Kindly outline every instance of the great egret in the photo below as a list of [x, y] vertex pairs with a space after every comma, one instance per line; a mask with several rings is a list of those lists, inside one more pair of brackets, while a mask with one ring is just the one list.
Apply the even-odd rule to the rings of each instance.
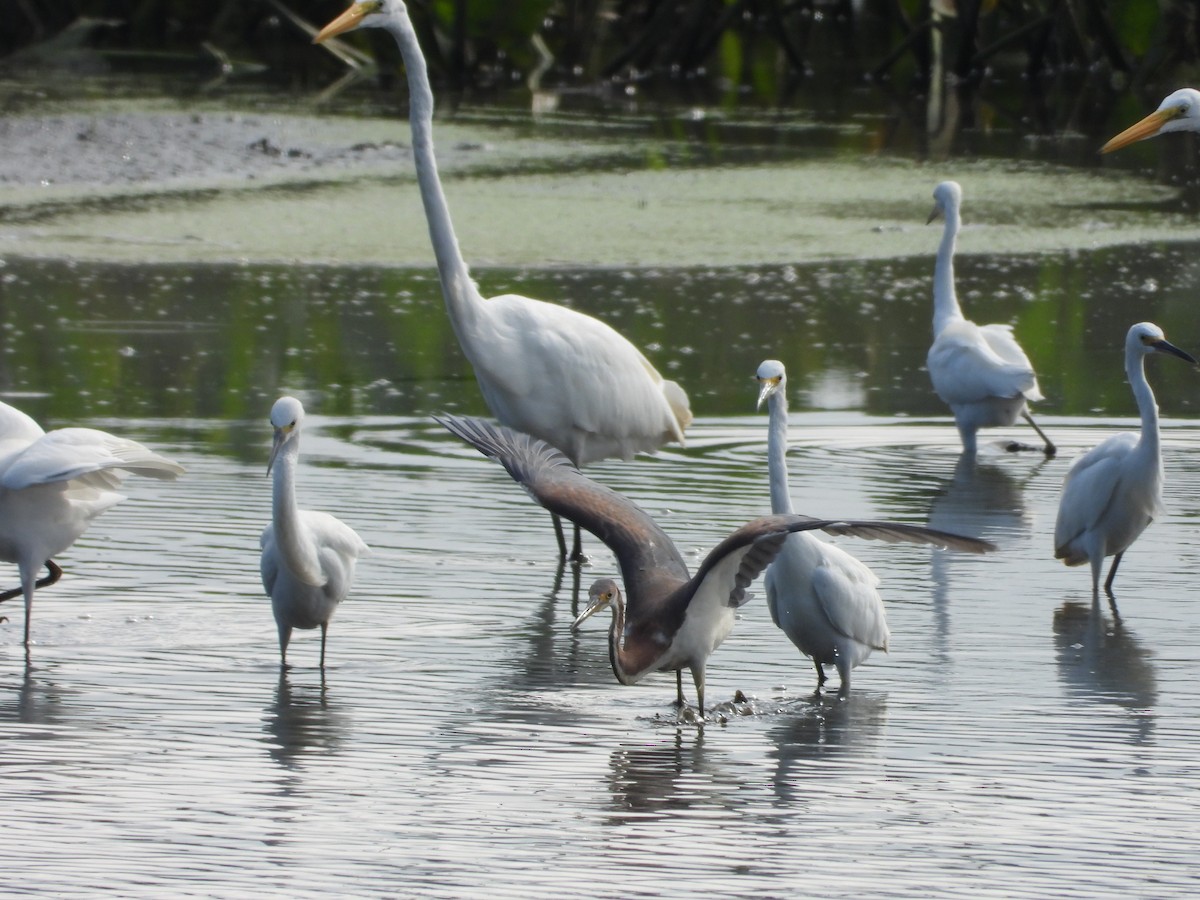
[[[933, 343], [927, 355], [927, 366], [936, 393], [953, 411], [965, 454], [975, 455], [977, 445], [976, 433], [981, 427], [1012, 426], [1020, 415], [1032, 426], [1044, 442], [1043, 453], [1052, 457], [1057, 450], [1031, 417], [1026, 403], [1043, 399], [1030, 361], [1013, 336], [1011, 326], [1002, 324], [979, 326], [964, 317], [956, 296], [953, 261], [957, 236], [960, 228], [961, 187], [955, 181], [945, 181], [937, 185], [933, 193], [935, 204], [927, 222], [944, 216], [945, 225], [935, 264], [934, 289]], [[1006, 447], [1010, 450], [1032, 449], [1013, 441]]]
[[[63, 572], [51, 559], [71, 546], [98, 515], [124, 498], [116, 492], [125, 474], [132, 473], [162, 479], [175, 479], [184, 469], [138, 443], [90, 428], [63, 428], [46, 433], [30, 416], [0, 401], [0, 559], [18, 564], [21, 588], [0, 593], [0, 601], [23, 595], [25, 604], [24, 645], [29, 645], [31, 611], [34, 589], [54, 584]], [[44, 564], [50, 574], [36, 581], [36, 575]]]
[[1196, 365], [1195, 358], [1168, 342], [1159, 326], [1145, 321], [1130, 327], [1125, 344], [1125, 369], [1141, 416], [1141, 436], [1126, 432], [1111, 436], [1075, 460], [1065, 478], [1055, 529], [1055, 557], [1072, 567], [1090, 561], [1094, 599], [1099, 597], [1099, 579], [1105, 556], [1114, 557], [1104, 588], [1111, 598], [1113, 579], [1125, 551], [1162, 510], [1162, 487], [1163, 475], [1156, 400], [1145, 376], [1144, 358], [1154, 352], [1169, 353]]
[[263, 585], [272, 602], [272, 608], [277, 625], [282, 665], [286, 666], [286, 653], [292, 629], [321, 628], [320, 668], [324, 668], [327, 630], [330, 619], [350, 590], [358, 557], [368, 552], [368, 547], [350, 527], [328, 513], [298, 509], [295, 492], [295, 475], [299, 454], [299, 440], [304, 413], [301, 401], [285, 396], [275, 401], [270, 414], [274, 437], [268, 464], [268, 475], [274, 468], [272, 522], [262, 532], [260, 568]]
[[815, 529], [866, 538], [943, 546], [971, 552], [983, 552], [995, 548], [989, 543], [916, 526], [845, 520], [825, 520], [796, 515], [759, 517], [736, 530], [708, 554], [693, 577], [672, 541], [647, 513], [622, 495], [587, 478], [565, 455], [539, 439], [477, 419], [446, 415], [436, 419], [453, 433], [497, 461], [545, 508], [567, 518], [603, 541], [616, 555], [628, 601], [612, 578], [600, 578], [590, 587], [588, 608], [571, 624], [574, 631], [592, 614], [611, 606], [610, 661], [620, 683], [633, 685], [652, 671], [677, 671], [677, 703], [683, 706], [681, 669], [689, 668], [695, 684], [699, 714], [703, 716], [706, 660], [733, 628], [735, 610], [747, 601], [746, 588], [777, 555], [789, 533]]
[[[818, 675], [818, 690], [827, 681], [823, 665], [835, 665], [841, 680], [840, 693], [850, 690], [851, 670], [877, 649], [887, 651], [889, 636], [884, 606], [876, 588], [880, 581], [866, 565], [836, 546], [825, 543], [806, 531], [790, 535], [764, 577], [766, 599], [771, 618], [801, 652], [813, 659]], [[755, 376], [760, 386], [758, 407], [766, 400], [769, 409], [768, 460], [772, 512], [777, 515], [793, 515], [786, 460], [787, 430], [786, 372], [783, 363], [769, 359], [760, 365]]]
[[1200, 132], [1200, 91], [1190, 88], [1183, 88], [1168, 95], [1161, 103], [1158, 109], [1111, 139], [1101, 149], [1100, 153], [1108, 153], [1147, 138], [1170, 132]]
[[[473, 282], [457, 242], [437, 169], [432, 136], [433, 97], [424, 58], [404, 2], [400, 0], [361, 0], [328, 25], [314, 38], [318, 42], [359, 27], [382, 27], [397, 41], [407, 72], [410, 94], [410, 122], [416, 171], [449, 318], [491, 412], [502, 424], [535, 436], [559, 449], [578, 466], [613, 457], [628, 459], [640, 451], [652, 451], [669, 442], [684, 443], [684, 431], [692, 419], [687, 395], [675, 382], [664, 380], [642, 353], [615, 330], [595, 318], [555, 304], [511, 294], [485, 299]], [[568, 555], [558, 518], [554, 519], [561, 555]], [[572, 558], [580, 558], [579, 530], [575, 530]]]

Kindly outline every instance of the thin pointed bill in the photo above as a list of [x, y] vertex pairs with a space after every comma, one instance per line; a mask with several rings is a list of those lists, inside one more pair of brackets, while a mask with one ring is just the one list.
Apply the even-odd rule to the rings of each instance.
[[944, 212], [940, 204], [935, 204], [926, 221], [926, 225], [930, 224], [936, 220], [942, 218], [944, 214]]
[[1156, 350], [1176, 356], [1194, 365], [1198, 362], [1193, 356], [1165, 340], [1152, 342], [1152, 345]]
[[272, 448], [269, 457], [267, 469], [267, 474], [270, 475], [274, 463], [284, 441], [285, 434], [282, 428], [275, 428]]
[[1100, 153], [1109, 153], [1141, 140], [1154, 136], [1160, 131], [1163, 126], [1177, 115], [1176, 110], [1157, 110], [1111, 139], [1100, 148]]
[[363, 18], [375, 8], [374, 4], [366, 2], [356, 2], [348, 9], [328, 24], [314, 37], [313, 42], [319, 44], [331, 38], [357, 28]]
[[756, 409], [760, 409], [762, 405], [770, 394], [777, 388], [779, 381], [777, 378], [768, 378], [762, 380], [762, 384], [756, 405]]
[[570, 627], [571, 632], [579, 629], [582, 623], [596, 613], [607, 606], [609, 602], [607, 599], [596, 599], [573, 622]]

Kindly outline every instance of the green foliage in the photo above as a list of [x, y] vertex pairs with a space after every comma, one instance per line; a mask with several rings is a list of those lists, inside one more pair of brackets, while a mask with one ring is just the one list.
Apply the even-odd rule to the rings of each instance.
[[1143, 0], [1119, 0], [1108, 5], [1115, 32], [1119, 35], [1126, 48], [1137, 57], [1142, 57], [1147, 54], [1160, 27], [1161, 15], [1158, 3], [1148, 3]]

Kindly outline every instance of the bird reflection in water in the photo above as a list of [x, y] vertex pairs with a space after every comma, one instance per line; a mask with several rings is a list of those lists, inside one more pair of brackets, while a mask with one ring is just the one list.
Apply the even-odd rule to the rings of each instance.
[[785, 803], [807, 802], [816, 791], [826, 797], [826, 788], [809, 789], [813, 780], [847, 776], [844, 758], [848, 755], [865, 759], [873, 755], [887, 719], [887, 695], [858, 691], [844, 697], [816, 694], [797, 703], [780, 717], [781, 722], [766, 733], [776, 746], [770, 754], [776, 763], [772, 786], [778, 799]]
[[289, 769], [300, 769], [306, 756], [336, 754], [349, 730], [349, 718], [330, 701], [323, 673], [319, 685], [291, 685], [287, 670], [281, 668], [273, 702], [264, 711], [264, 730], [271, 758], [282, 767]]
[[610, 753], [609, 785], [614, 812], [611, 823], [621, 825], [645, 821], [649, 818], [665, 818], [679, 812], [699, 807], [725, 808], [738, 788], [734, 777], [718, 761], [722, 758], [706, 748], [704, 730], [675, 729], [670, 736], [657, 743], [619, 746]]
[[1068, 600], [1054, 613], [1053, 626], [1059, 676], [1069, 696], [1115, 705], [1125, 713], [1115, 720], [1130, 742], [1140, 744], [1150, 740], [1154, 729], [1157, 689], [1152, 654], [1124, 625], [1119, 615], [1106, 616], [1097, 598], [1090, 603]]
[[68, 716], [66, 702], [74, 692], [64, 689], [57, 681], [46, 674], [57, 667], [42, 665], [35, 669], [29, 664], [28, 652], [26, 648], [26, 663], [22, 671], [19, 682], [5, 681], [0, 684], [0, 722], [11, 722], [38, 725], [56, 725]]
[[[1034, 466], [1020, 469], [1025, 473], [1020, 479], [1010, 472], [1015, 461], [1006, 456], [989, 463], [989, 455], [977, 455], [964, 451], [959, 456], [952, 476], [942, 482], [932, 500], [928, 517], [928, 526], [941, 530], [966, 531], [1004, 546], [1031, 532], [1031, 517], [1024, 498], [1025, 487], [1049, 461], [1042, 456]], [[931, 554], [932, 597], [935, 622], [933, 656], [938, 663], [936, 671], [949, 673], [950, 600], [955, 565], [963, 565], [948, 554]]]
[[[532, 618], [522, 621], [513, 644], [516, 657], [512, 662], [513, 678], [492, 685], [496, 690], [495, 704], [507, 710], [513, 690], [519, 693], [553, 691], [578, 682], [581, 672], [590, 671], [605, 659], [606, 649], [602, 641], [583, 641], [588, 647], [581, 647], [581, 640], [567, 628], [580, 610], [581, 568], [560, 558], [551, 585]], [[562, 605], [565, 592], [570, 596], [569, 618], [564, 618]], [[571, 578], [565, 578], [569, 569]]]

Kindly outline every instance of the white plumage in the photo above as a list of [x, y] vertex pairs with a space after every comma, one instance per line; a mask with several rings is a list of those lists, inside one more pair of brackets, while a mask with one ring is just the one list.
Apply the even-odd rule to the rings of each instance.
[[1169, 94], [1155, 111], [1108, 141], [1101, 149], [1101, 153], [1108, 153], [1144, 139], [1166, 133], [1191, 131], [1200, 133], [1200, 91], [1190, 88], [1183, 88]]
[[[0, 559], [18, 564], [22, 589], [0, 595], [4, 599], [23, 594], [25, 603], [24, 643], [28, 645], [30, 637], [30, 616], [34, 589], [55, 583], [62, 572], [51, 559], [71, 546], [98, 515], [124, 498], [116, 491], [125, 475], [130, 473], [171, 480], [184, 472], [183, 468], [137, 443], [99, 430], [84, 428], [66, 428], [46, 433], [30, 416], [0, 401]], [[49, 577], [37, 582], [36, 575], [44, 564], [50, 572]]]
[[1156, 400], [1144, 374], [1144, 357], [1155, 352], [1170, 353], [1195, 364], [1196, 360], [1167, 341], [1160, 327], [1145, 321], [1130, 328], [1125, 342], [1125, 368], [1141, 417], [1141, 434], [1121, 433], [1109, 438], [1075, 460], [1065, 479], [1055, 529], [1055, 556], [1071, 567], [1090, 562], [1094, 597], [1098, 597], [1100, 574], [1105, 556], [1115, 557], [1104, 587], [1111, 597], [1111, 585], [1124, 552], [1162, 511], [1163, 474]]
[[[889, 634], [884, 606], [877, 590], [879, 580], [865, 564], [836, 546], [825, 543], [807, 531], [789, 535], [782, 549], [765, 574], [766, 600], [773, 621], [802, 653], [812, 658], [818, 674], [818, 689], [826, 680], [824, 664], [837, 667], [843, 693], [850, 689], [851, 671], [875, 650], [888, 650]], [[761, 364], [756, 375], [760, 387], [759, 406], [766, 400], [769, 412], [768, 463], [773, 514], [793, 514], [786, 464], [787, 426], [786, 372], [782, 363], [770, 359]]]
[[260, 566], [263, 585], [271, 600], [278, 631], [281, 664], [286, 665], [286, 652], [293, 628], [306, 629], [321, 627], [320, 667], [324, 668], [326, 636], [329, 620], [351, 589], [358, 557], [368, 552], [367, 546], [351, 528], [329, 513], [298, 509], [295, 494], [295, 472], [299, 455], [299, 438], [304, 412], [301, 402], [291, 396], [276, 400], [271, 412], [274, 440], [267, 472], [274, 470], [272, 523], [262, 532]]
[[[579, 467], [609, 457], [628, 459], [638, 452], [654, 450], [668, 442], [684, 443], [684, 431], [692, 419], [686, 394], [676, 383], [663, 379], [641, 352], [615, 330], [594, 318], [558, 305], [512, 294], [486, 299], [478, 291], [459, 248], [438, 174], [432, 136], [433, 98], [423, 54], [403, 0], [361, 0], [318, 33], [317, 42], [359, 27], [382, 27], [396, 39], [405, 64], [410, 91], [410, 118], [415, 166], [448, 314], [490, 410], [506, 426], [532, 435], [558, 448]], [[579, 531], [576, 527], [574, 556], [579, 557]], [[566, 556], [565, 542], [559, 530], [560, 551]]]
[[[945, 226], [935, 265], [934, 294], [933, 343], [927, 355], [927, 366], [936, 393], [953, 411], [965, 453], [975, 454], [977, 446], [976, 432], [981, 428], [1012, 425], [1023, 416], [1045, 441], [1044, 452], [1052, 457], [1056, 449], [1029, 416], [1027, 403], [1043, 399], [1032, 365], [1013, 335], [1011, 326], [1003, 324], [978, 325], [964, 317], [956, 296], [953, 262], [956, 241], [960, 226], [961, 188], [955, 181], [944, 181], [934, 189], [935, 206], [930, 221], [939, 216], [945, 218]], [[1022, 445], [1013, 443], [1008, 449], [1023, 449]]]

